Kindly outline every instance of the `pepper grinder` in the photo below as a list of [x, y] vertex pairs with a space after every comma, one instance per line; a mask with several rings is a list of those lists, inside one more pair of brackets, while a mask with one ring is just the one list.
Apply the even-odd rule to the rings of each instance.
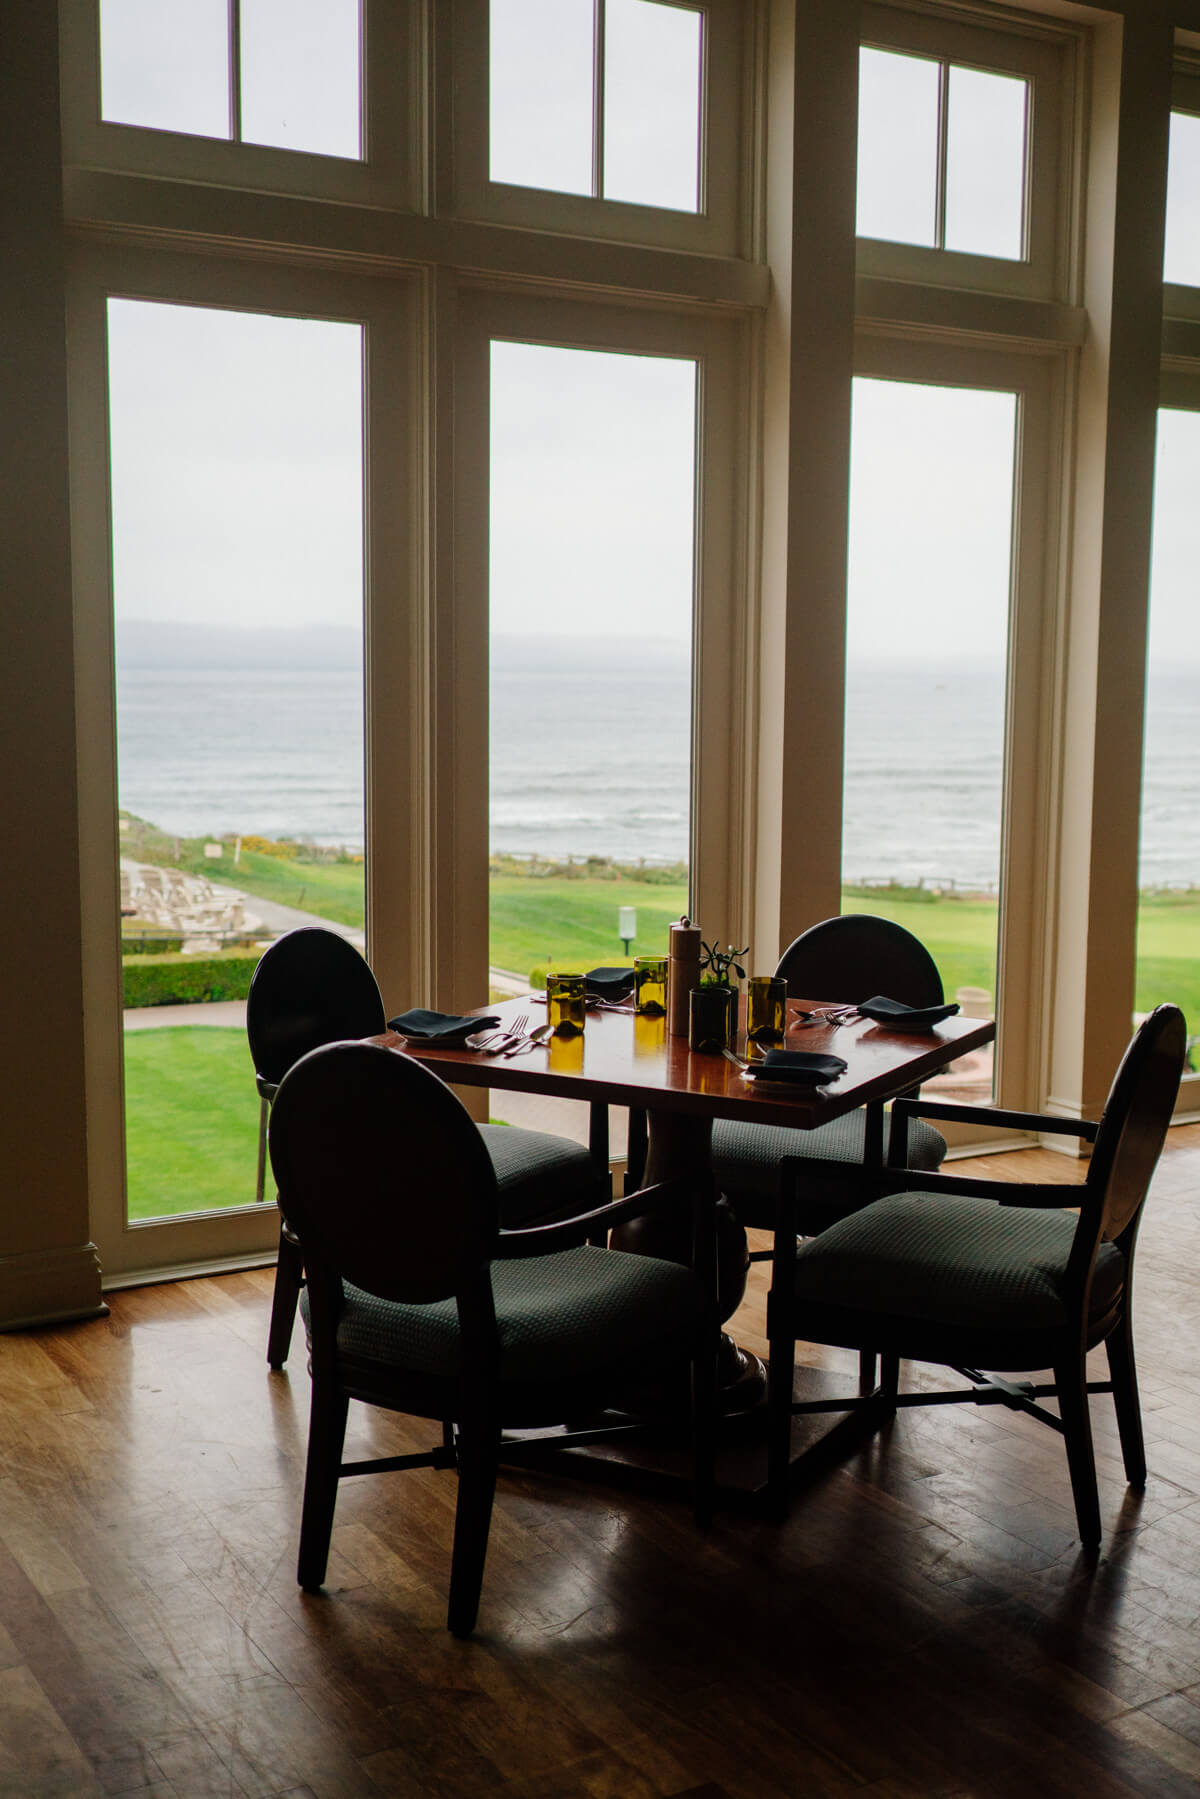
[[669, 927], [667, 1010], [668, 1016], [667, 1027], [670, 1034], [687, 1037], [689, 1028], [689, 1002], [691, 990], [700, 983], [701, 931], [685, 916]]

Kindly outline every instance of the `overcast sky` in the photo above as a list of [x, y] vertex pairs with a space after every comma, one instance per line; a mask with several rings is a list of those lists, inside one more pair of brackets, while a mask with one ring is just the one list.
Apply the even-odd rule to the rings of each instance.
[[[115, 586], [118, 617], [237, 626], [358, 625], [361, 615], [361, 328], [119, 300], [110, 305]], [[688, 360], [607, 355], [502, 344], [493, 351], [491, 604], [494, 630], [624, 638], [687, 636], [691, 606], [696, 369]], [[1002, 654], [1007, 603], [1015, 412], [1012, 395], [856, 382], [851, 507], [851, 653], [866, 657]], [[590, 179], [591, 0], [494, 0], [493, 158], [495, 175], [582, 190]], [[695, 205], [696, 16], [639, 0], [609, 0], [606, 192], [683, 208]], [[357, 155], [357, 0], [242, 0], [244, 136], [328, 154]], [[226, 134], [226, 0], [102, 0], [104, 114], [107, 118]], [[932, 243], [937, 69], [929, 60], [864, 53], [860, 226]], [[1010, 255], [1018, 251], [1024, 82], [952, 70], [946, 240], [954, 247]], [[1200, 439], [1196, 415], [1167, 414], [1161, 432], [1153, 636], [1179, 658], [1200, 658], [1200, 610], [1193, 598], [1200, 561]], [[1200, 284], [1200, 119], [1173, 128], [1167, 274]]]

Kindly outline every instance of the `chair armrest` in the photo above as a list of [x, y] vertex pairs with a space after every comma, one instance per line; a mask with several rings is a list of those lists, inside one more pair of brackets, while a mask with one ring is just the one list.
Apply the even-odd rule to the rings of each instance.
[[877, 1168], [845, 1163], [822, 1163], [818, 1166], [806, 1158], [784, 1158], [781, 1163], [780, 1196], [778, 1231], [795, 1231], [798, 1176], [808, 1199], [823, 1184], [832, 1190], [852, 1188], [862, 1205], [905, 1191], [944, 1193], [991, 1199], [1004, 1206], [1052, 1209], [1082, 1206], [1087, 1190], [1084, 1183], [1009, 1182], [889, 1166]]
[[960, 1103], [928, 1101], [921, 1099], [897, 1098], [892, 1105], [893, 1121], [899, 1118], [918, 1117], [981, 1124], [993, 1128], [1023, 1129], [1048, 1134], [1070, 1135], [1094, 1142], [1098, 1126], [1094, 1121], [1074, 1120], [1056, 1116]]
[[1084, 1183], [1002, 1181], [934, 1172], [914, 1174], [907, 1184], [907, 1189], [991, 1199], [1003, 1206], [1030, 1208], [1057, 1209], [1082, 1206], [1088, 1189]]
[[690, 1209], [693, 1201], [691, 1192], [684, 1182], [676, 1180], [656, 1184], [569, 1218], [542, 1225], [501, 1230], [495, 1256], [497, 1260], [516, 1259], [551, 1253], [586, 1243], [596, 1229], [607, 1230], [619, 1223], [658, 1210], [672, 1201], [686, 1203]]

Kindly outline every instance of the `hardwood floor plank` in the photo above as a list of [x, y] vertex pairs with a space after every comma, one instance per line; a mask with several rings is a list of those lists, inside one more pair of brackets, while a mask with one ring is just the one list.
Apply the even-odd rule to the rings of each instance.
[[[1080, 1555], [1061, 1441], [1030, 1419], [994, 1406], [911, 1409], [803, 1487], [784, 1526], [723, 1514], [702, 1534], [683, 1505], [515, 1471], [501, 1473], [477, 1637], [460, 1644], [443, 1627], [457, 1480], [431, 1471], [346, 1482], [340, 1493], [326, 1593], [307, 1597], [294, 1583], [310, 1388], [302, 1350], [275, 1376], [264, 1365], [269, 1270], [114, 1293], [110, 1318], [0, 1338], [7, 1459], [0, 1485], [0, 1799], [133, 1794], [152, 1799], [334, 1799], [383, 1794], [419, 1799], [849, 1799], [1173, 1798], [1200, 1790], [1200, 1215], [1200, 1126], [1173, 1132], [1145, 1217], [1135, 1320], [1150, 1476], [1142, 1495], [1126, 1488], [1110, 1400], [1093, 1401], [1105, 1540], [1095, 1563]], [[437, 1427], [352, 1407], [347, 1454], [399, 1453], [429, 1444]], [[990, 1177], [1026, 1179], [1032, 1154], [1053, 1179], [1084, 1171], [1065, 1157], [1024, 1153], [977, 1159]], [[755, 1267], [733, 1334], [762, 1346], [766, 1273]], [[855, 1382], [854, 1356], [800, 1345], [809, 1380]], [[904, 1369], [905, 1386], [943, 1385], [939, 1370]]]

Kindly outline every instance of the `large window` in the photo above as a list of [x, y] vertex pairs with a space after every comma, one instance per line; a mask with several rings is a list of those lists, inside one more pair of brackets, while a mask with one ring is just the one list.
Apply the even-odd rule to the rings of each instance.
[[696, 365], [693, 361], [496, 342], [491, 354], [491, 960], [510, 976], [624, 961], [618, 907], [635, 909], [634, 953], [666, 953], [666, 923], [688, 909], [691, 785], [691, 732]]
[[322, 923], [363, 940], [362, 485], [362, 329], [354, 325], [117, 299], [109, 303], [109, 371], [125, 1046], [127, 1216], [132, 1221], [255, 1203], [258, 1111], [243, 1022], [246, 978], [263, 946], [292, 924]]
[[1200, 563], [1200, 530], [1194, 501], [1200, 479], [1200, 411], [1165, 409], [1159, 415], [1140, 850], [1136, 1011], [1141, 1014], [1166, 1001], [1181, 1005], [1193, 1034], [1200, 1033], [1200, 844], [1195, 826], [1200, 813], [1200, 628], [1195, 605], [1195, 572]]
[[[1000, 881], [1017, 406], [1016, 394], [860, 378], [855, 383], [852, 451], [843, 866], [845, 908], [891, 916], [919, 937], [935, 957], [948, 992], [969, 1010], [994, 1011]], [[975, 1097], [991, 1095], [990, 1067], [979, 1059], [952, 1081]]]

